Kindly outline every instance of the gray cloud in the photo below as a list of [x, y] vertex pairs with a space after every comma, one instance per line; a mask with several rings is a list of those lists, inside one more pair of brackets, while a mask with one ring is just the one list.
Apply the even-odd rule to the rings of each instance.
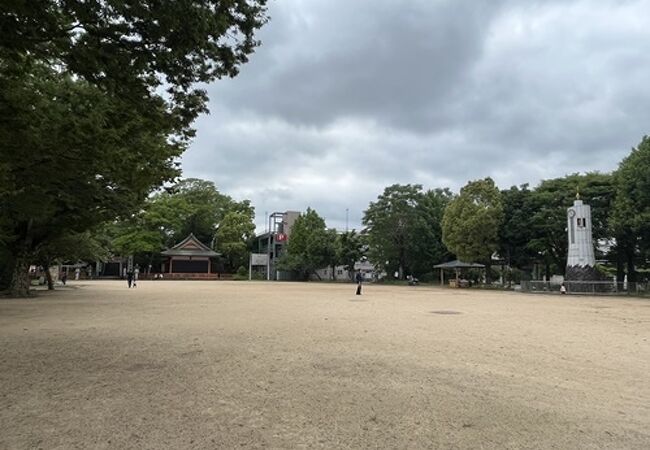
[[262, 225], [265, 211], [314, 208], [334, 227], [345, 227], [345, 209], [349, 208], [350, 226], [358, 228], [364, 208], [392, 183], [420, 183], [429, 188], [448, 186], [457, 189], [471, 179], [492, 176], [501, 187], [527, 182], [535, 185], [542, 179], [579, 171], [611, 171], [648, 130], [650, 91], [646, 86], [650, 75], [650, 31], [644, 22], [650, 11], [646, 1], [479, 2], [473, 1], [298, 1], [284, 1], [270, 4], [271, 21], [261, 35], [263, 45], [238, 77], [209, 86], [212, 114], [197, 121], [198, 136], [183, 160], [184, 174], [214, 180], [225, 193], [252, 200], [258, 211], [258, 223]]
[[500, 2], [477, 2], [470, 0], [447, 2], [416, 1], [405, 3], [383, 1], [335, 2], [276, 2], [274, 11], [282, 30], [275, 31], [273, 20], [261, 38], [270, 48], [260, 50], [264, 55], [250, 64], [232, 84], [238, 87], [232, 90], [228, 84], [215, 85], [211, 92], [215, 98], [235, 111], [253, 111], [259, 114], [281, 117], [293, 123], [323, 125], [344, 117], [372, 117], [388, 124], [427, 130], [434, 126], [444, 126], [446, 122], [437, 105], [446, 101], [459, 87], [468, 70], [481, 53], [484, 35], [492, 19], [498, 11]]

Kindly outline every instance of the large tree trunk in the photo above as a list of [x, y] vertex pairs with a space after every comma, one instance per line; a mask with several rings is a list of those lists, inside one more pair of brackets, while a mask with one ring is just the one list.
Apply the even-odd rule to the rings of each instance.
[[29, 263], [25, 255], [18, 255], [16, 258], [9, 290], [10, 295], [16, 297], [28, 297], [30, 285], [29, 278]]
[[625, 256], [623, 252], [623, 249], [619, 249], [618, 252], [616, 260], [616, 270], [617, 268], [616, 276], [617, 282], [621, 283], [624, 281], [625, 273]]
[[48, 290], [54, 290], [54, 285], [50, 270], [49, 269], [49, 264], [48, 262], [46, 266], [44, 266], [45, 272], [46, 281], [47, 281]]
[[487, 285], [490, 285], [492, 281], [491, 272], [491, 262], [489, 259], [485, 264], [485, 281]]
[[628, 251], [627, 256], [627, 279], [628, 283], [633, 283], [637, 281], [636, 273], [634, 263], [634, 254], [630, 254]]
[[30, 261], [28, 257], [29, 253], [32, 249], [32, 233], [33, 219], [29, 219], [25, 225], [24, 237], [18, 242], [21, 242], [14, 250], [15, 259], [9, 291], [11, 296], [20, 297], [25, 297], [29, 296], [29, 290], [30, 286], [29, 279], [29, 265]]

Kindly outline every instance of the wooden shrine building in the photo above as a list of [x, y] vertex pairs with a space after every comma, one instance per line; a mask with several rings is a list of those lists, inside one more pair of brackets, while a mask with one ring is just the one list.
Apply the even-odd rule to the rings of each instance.
[[214, 259], [220, 255], [201, 242], [192, 234], [190, 235], [170, 249], [163, 251], [161, 256], [165, 257], [162, 267], [162, 272], [165, 278], [182, 279], [215, 279], [219, 277], [214, 268]]

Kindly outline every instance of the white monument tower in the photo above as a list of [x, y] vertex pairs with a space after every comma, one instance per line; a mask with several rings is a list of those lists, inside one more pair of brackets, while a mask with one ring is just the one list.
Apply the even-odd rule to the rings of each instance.
[[595, 260], [592, 236], [592, 230], [591, 211], [590, 206], [583, 203], [578, 194], [572, 207], [568, 208], [567, 213], [568, 229], [568, 255], [566, 271], [566, 278], [569, 280], [598, 280], [598, 274], [595, 268]]

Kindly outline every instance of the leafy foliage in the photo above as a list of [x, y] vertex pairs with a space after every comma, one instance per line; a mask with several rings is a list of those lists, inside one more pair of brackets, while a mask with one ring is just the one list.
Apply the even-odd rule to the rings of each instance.
[[97, 0], [83, 1], [34, 0], [30, 2], [11, 0], [0, 7], [0, 148], [0, 232], [10, 264], [14, 265], [12, 290], [15, 295], [26, 295], [28, 291], [26, 271], [36, 249], [66, 234], [85, 231], [104, 221], [127, 217], [136, 212], [152, 189], [175, 178], [179, 173], [175, 159], [183, 153], [194, 133], [190, 125], [198, 114], [205, 111], [206, 93], [194, 87], [195, 82], [208, 82], [224, 76], [234, 76], [258, 43], [252, 35], [266, 21], [265, 0], [168, 2], [131, 0]]
[[619, 262], [618, 278], [622, 281], [623, 277], [622, 265], [627, 265], [628, 281], [636, 281], [635, 261], [639, 255], [642, 262], [646, 262], [650, 257], [650, 137], [644, 136], [638, 146], [632, 150], [631, 154], [622, 160], [614, 176], [616, 191], [610, 222], [616, 241], [616, 252]]
[[61, 236], [57, 239], [48, 241], [43, 245], [36, 249], [34, 259], [35, 262], [44, 267], [49, 267], [55, 262], [63, 263], [68, 262], [103, 260], [107, 258], [109, 253], [106, 243], [101, 235], [88, 231], [80, 233], [72, 233]]
[[306, 279], [318, 269], [329, 265], [334, 251], [334, 242], [331, 235], [326, 228], [323, 218], [319, 216], [315, 210], [308, 208], [306, 212], [298, 217], [293, 225], [290, 238], [287, 245], [287, 253], [280, 258], [277, 266], [279, 270], [290, 271], [294, 273], [301, 279]]
[[451, 259], [451, 254], [442, 241], [442, 231], [441, 224], [445, 209], [453, 197], [452, 192], [447, 188], [424, 191], [417, 205], [415, 221], [412, 225], [413, 237], [409, 239], [408, 252], [411, 256], [411, 272], [416, 278], [432, 271], [435, 264]]
[[92, 85], [37, 66], [32, 73], [17, 73], [13, 76], [0, 76], [0, 139], [7, 144], [2, 146], [2, 160], [10, 167], [5, 184], [0, 189], [0, 207], [5, 233], [13, 238], [6, 244], [20, 265], [19, 272], [23, 274], [22, 284], [16, 293], [25, 293], [24, 276], [28, 259], [32, 259], [34, 250], [66, 234], [83, 232], [105, 221], [127, 214], [137, 208], [151, 189], [177, 175], [173, 160], [182, 152], [182, 147], [164, 138], [170, 130], [161, 109], [156, 116], [154, 104], [148, 117], [142, 117], [127, 109], [120, 99], [108, 96]]
[[336, 250], [337, 254], [336, 263], [344, 266], [345, 270], [349, 273], [351, 278], [354, 270], [355, 263], [360, 260], [365, 254], [365, 245], [362, 236], [353, 230], [338, 235], [336, 241]]
[[379, 196], [376, 202], [371, 202], [364, 215], [363, 223], [366, 227], [367, 240], [369, 248], [369, 258], [375, 265], [386, 268], [389, 272], [398, 271], [400, 279], [404, 277], [406, 272], [418, 275], [430, 271], [432, 266], [445, 258], [447, 254], [441, 240], [440, 219], [451, 194], [448, 189], [423, 192], [421, 185], [396, 185], [385, 188], [383, 194]]
[[[151, 225], [163, 231], [165, 245], [170, 246], [192, 233], [201, 241], [207, 243], [212, 242], [218, 226], [228, 212], [236, 206], [232, 198], [219, 192], [213, 182], [194, 178], [181, 180], [169, 189], [153, 196], [147, 210], [147, 218]], [[250, 203], [245, 204], [249, 214], [253, 212]]]
[[223, 254], [226, 260], [226, 270], [230, 271], [239, 266], [246, 264], [255, 229], [254, 220], [254, 211], [252, 207], [244, 208], [242, 207], [237, 210], [227, 212], [219, 224], [216, 234], [216, 249]]
[[469, 262], [479, 261], [488, 263], [492, 254], [498, 247], [498, 231], [503, 219], [503, 209], [501, 195], [491, 178], [470, 182], [461, 189], [460, 195], [452, 200], [445, 210], [442, 222], [443, 241], [448, 248], [462, 260]]
[[219, 192], [213, 182], [191, 178], [182, 180], [165, 191], [160, 192], [148, 199], [143, 209], [127, 220], [115, 223], [110, 226], [114, 252], [121, 255], [141, 255], [149, 265], [160, 251], [177, 243], [192, 233], [201, 241], [207, 244], [214, 242], [216, 250], [224, 255], [226, 271], [233, 271], [240, 265], [245, 265], [255, 227], [254, 222], [254, 209], [248, 200], [237, 202], [230, 197]]
[[[265, 0], [198, 0], [190, 1], [117, 0], [62, 1], [54, 0], [40, 0], [28, 1], [11, 0], [4, 3], [0, 15], [0, 58], [21, 65], [26, 54], [38, 61], [48, 62], [63, 72], [68, 72], [124, 99], [131, 99], [133, 106], [137, 106], [143, 99], [157, 97], [154, 91], [164, 85], [168, 93], [169, 108], [168, 112], [189, 125], [198, 112], [204, 109], [205, 93], [192, 87], [195, 82], [205, 83], [227, 76], [235, 76], [259, 43], [253, 35], [266, 21]], [[141, 112], [146, 110], [146, 104], [138, 108]]]
[[501, 191], [504, 219], [498, 235], [498, 252], [505, 260], [508, 265], [520, 269], [530, 269], [538, 256], [538, 252], [529, 245], [536, 238], [532, 225], [532, 218], [535, 212], [532, 199], [533, 193], [525, 184], [519, 187], [513, 186], [509, 189]]
[[608, 216], [613, 199], [614, 189], [611, 175], [595, 173], [574, 174], [559, 178], [543, 181], [533, 192], [530, 198], [532, 211], [528, 225], [532, 234], [528, 246], [536, 251], [547, 265], [553, 265], [557, 271], [564, 272], [567, 256], [566, 217], [567, 208], [572, 205], [578, 191], [582, 199], [591, 206], [594, 241], [609, 236], [608, 225]]

